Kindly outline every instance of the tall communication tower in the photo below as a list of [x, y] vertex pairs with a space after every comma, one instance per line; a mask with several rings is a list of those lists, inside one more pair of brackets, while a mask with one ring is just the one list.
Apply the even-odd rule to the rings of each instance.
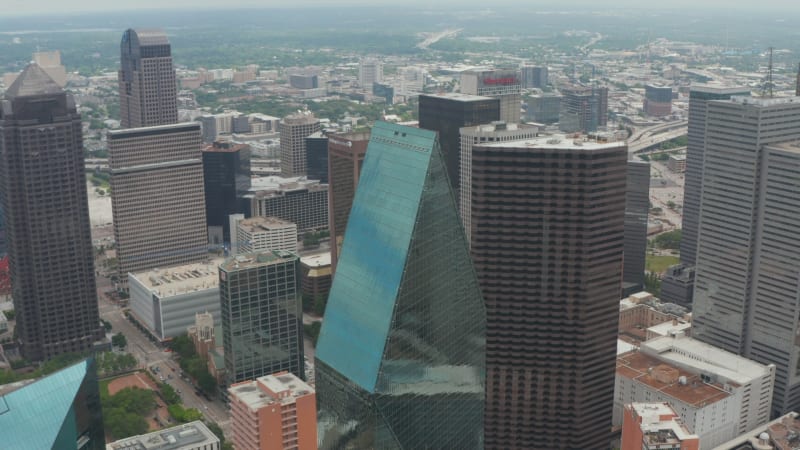
[[767, 96], [772, 98], [774, 96], [773, 87], [774, 89], [773, 74], [773, 47], [769, 47], [769, 61], [767, 71], [767, 76], [765, 81], [762, 87], [761, 96], [763, 97]]

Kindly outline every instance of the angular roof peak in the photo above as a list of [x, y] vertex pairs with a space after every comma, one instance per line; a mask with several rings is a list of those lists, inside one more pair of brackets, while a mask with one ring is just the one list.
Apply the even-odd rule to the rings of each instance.
[[36, 63], [30, 63], [22, 72], [11, 85], [6, 92], [6, 98], [11, 99], [19, 97], [35, 96], [53, 94], [60, 94], [64, 92], [62, 88]]

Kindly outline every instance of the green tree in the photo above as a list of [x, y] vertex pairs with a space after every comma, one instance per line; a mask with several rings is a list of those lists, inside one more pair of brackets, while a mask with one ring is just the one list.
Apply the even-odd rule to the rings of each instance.
[[121, 348], [125, 348], [127, 345], [127, 340], [123, 333], [120, 332], [112, 336], [112, 345]]
[[186, 333], [180, 335], [173, 338], [170, 344], [171, 349], [177, 353], [183, 358], [189, 358], [196, 355], [194, 344]]
[[217, 382], [215, 378], [208, 372], [207, 367], [204, 366], [203, 370], [196, 377], [198, 385], [201, 390], [209, 394], [215, 394], [217, 387]]
[[202, 419], [203, 415], [200, 411], [194, 408], [185, 408], [179, 404], [172, 404], [174, 405], [169, 405], [167, 409], [170, 415], [177, 421], [182, 423], [186, 423]]
[[168, 405], [179, 404], [182, 400], [173, 387], [165, 383], [160, 383], [159, 386], [160, 391], [164, 400]]
[[663, 249], [669, 249], [678, 250], [680, 247], [680, 243], [682, 235], [682, 230], [678, 229], [657, 235], [653, 240], [656, 247]]
[[11, 321], [15, 319], [16, 313], [14, 309], [11, 309], [6, 311], [5, 310], [4, 314], [7, 319], [7, 320]]

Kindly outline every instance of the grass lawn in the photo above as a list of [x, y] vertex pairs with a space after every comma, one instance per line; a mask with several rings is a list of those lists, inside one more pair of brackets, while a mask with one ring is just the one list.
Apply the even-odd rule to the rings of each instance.
[[663, 256], [657, 255], [652, 255], [648, 253], [646, 256], [646, 270], [650, 272], [654, 272], [660, 274], [664, 272], [668, 267], [679, 263], [679, 257], [667, 255]]

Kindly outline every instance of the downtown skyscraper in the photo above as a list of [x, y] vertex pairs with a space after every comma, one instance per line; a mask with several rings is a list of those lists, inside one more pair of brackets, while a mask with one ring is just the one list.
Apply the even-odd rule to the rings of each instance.
[[373, 127], [317, 347], [316, 360], [316, 385], [319, 410], [319, 440], [321, 449], [418, 449], [427, 448], [482, 449], [484, 381], [485, 312], [438, 142], [432, 131], [379, 122]]
[[121, 65], [118, 75], [120, 102], [120, 118], [122, 128], [134, 128], [177, 123], [177, 82], [171, 54], [171, 47], [167, 37], [163, 30], [153, 29], [127, 29], [123, 35], [121, 43]]
[[126, 30], [121, 42], [120, 99], [123, 129], [108, 132], [108, 142], [114, 231], [119, 263], [119, 276], [125, 288], [128, 273], [202, 260], [207, 254], [208, 245], [204, 189], [201, 128], [199, 123], [177, 124], [177, 104], [170, 46], [165, 33], [159, 30]]
[[10, 260], [10, 271], [17, 322], [16, 329], [25, 359], [39, 361], [64, 353], [90, 351], [95, 343], [105, 335], [99, 320], [84, 164], [81, 118], [72, 96], [67, 94], [37, 65], [31, 63], [6, 91], [0, 110], [0, 187]]
[[775, 363], [776, 373], [772, 409], [773, 417], [800, 408], [800, 250], [800, 148], [796, 145], [800, 138], [800, 98], [755, 98], [734, 96], [729, 100], [707, 101], [703, 146], [704, 162], [698, 228], [692, 335], [697, 339], [764, 364]]
[[609, 448], [615, 372], [620, 285], [622, 278], [627, 148], [623, 142], [601, 143], [549, 135], [525, 140], [473, 145], [471, 164], [471, 252], [487, 311], [485, 449], [592, 449]]

